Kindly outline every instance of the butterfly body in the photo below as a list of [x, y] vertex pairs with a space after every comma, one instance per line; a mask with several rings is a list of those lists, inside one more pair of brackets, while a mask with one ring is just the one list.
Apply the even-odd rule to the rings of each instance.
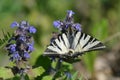
[[68, 30], [68, 31], [59, 35], [58, 38], [57, 38], [52, 42], [51, 43], [47, 48], [44, 53], [45, 56], [53, 56], [66, 59], [70, 58], [74, 58], [79, 56], [80, 55], [85, 54], [83, 53], [88, 52], [90, 51], [104, 49], [105, 47], [100, 41], [95, 38], [93, 38], [93, 37], [81, 32], [77, 31]]

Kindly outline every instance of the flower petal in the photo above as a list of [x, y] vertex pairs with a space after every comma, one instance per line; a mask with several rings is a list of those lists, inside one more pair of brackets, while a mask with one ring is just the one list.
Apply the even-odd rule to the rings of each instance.
[[75, 14], [72, 10], [68, 10], [67, 12], [69, 17], [70, 17], [74, 14]]
[[10, 28], [18, 27], [20, 25], [15, 21], [10, 25], [12, 27]]
[[74, 28], [79, 31], [81, 31], [81, 25], [78, 23], [74, 24], [73, 23]]
[[55, 21], [54, 20], [53, 25], [55, 28], [60, 28], [61, 24], [61, 22], [59, 21]]
[[31, 26], [29, 28], [29, 32], [32, 33], [36, 33], [36, 31], [37, 31], [35, 27]]
[[12, 44], [11, 46], [10, 44], [10, 50], [11, 52], [15, 52], [16, 50], [16, 44]]
[[28, 52], [24, 52], [24, 57], [26, 58], [30, 58], [30, 54]]

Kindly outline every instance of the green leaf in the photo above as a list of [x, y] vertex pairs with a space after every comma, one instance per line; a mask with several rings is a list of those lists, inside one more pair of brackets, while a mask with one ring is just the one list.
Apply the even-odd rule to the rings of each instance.
[[72, 79], [72, 80], [76, 80], [78, 73], [78, 71], [77, 71], [73, 74]]
[[[14, 76], [12, 72], [11, 73], [11, 69], [7, 69], [7, 68], [0, 67], [0, 78], [6, 79], [11, 78]], [[8, 76], [8, 74], [9, 74], [9, 75]]]
[[4, 46], [5, 46], [7, 42], [10, 38], [11, 36], [9, 32], [5, 33], [2, 29], [3, 37], [4, 38], [0, 39], [0, 49]]
[[82, 75], [79, 79], [80, 80], [84, 79], [83, 78]]
[[43, 79], [41, 80], [52, 80], [52, 76], [47, 76], [43, 77]]
[[44, 72], [46, 71], [41, 67], [37, 67], [37, 68], [32, 69], [32, 71], [34, 74], [33, 75], [35, 76], [30, 75], [30, 74], [27, 75], [30, 77], [32, 77], [30, 76], [35, 77], [39, 76]]
[[[0, 78], [6, 79], [19, 80], [17, 79], [21, 76], [15, 75], [17, 76], [14, 76], [11, 70], [11, 69], [0, 67]], [[25, 77], [27, 79], [25, 80], [29, 80], [29, 78], [32, 79], [36, 77], [41, 75], [45, 70], [41, 67], [39, 67], [34, 69], [33, 69], [27, 73]], [[9, 75], [8, 76], [8, 74], [9, 74]]]

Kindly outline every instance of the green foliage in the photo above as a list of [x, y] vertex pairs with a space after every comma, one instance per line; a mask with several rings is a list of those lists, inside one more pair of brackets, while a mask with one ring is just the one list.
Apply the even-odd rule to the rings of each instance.
[[93, 28], [91, 30], [92, 34], [98, 38], [98, 39], [103, 40], [108, 36], [108, 29], [109, 25], [108, 24], [108, 20], [107, 19], [103, 19], [97, 23], [93, 24]]
[[[0, 78], [7, 79], [13, 77], [13, 74], [12, 74], [10, 69], [5, 69], [7, 68], [0, 67]], [[9, 75], [8, 76], [8, 74], [9, 74]]]
[[5, 33], [2, 29], [3, 36], [4, 37], [0, 39], [0, 49], [4, 46], [5, 46], [7, 41], [9, 40], [11, 36], [9, 32]]
[[76, 71], [72, 76], [72, 80], [76, 80], [78, 73], [78, 71]]
[[83, 59], [87, 69], [89, 72], [93, 73], [94, 69], [94, 63], [97, 53], [98, 52], [88, 52], [87, 54], [86, 52], [86, 56], [85, 54]]
[[[6, 68], [0, 67], [0, 78], [6, 79], [13, 78], [15, 80], [17, 79], [15, 78], [20, 78], [20, 75], [15, 75], [14, 77], [12, 70], [10, 68]], [[34, 69], [33, 69], [26, 75], [23, 77], [33, 79], [34, 78], [41, 75], [44, 71], [45, 73], [45, 71], [42, 67], [38, 67]], [[9, 74], [9, 75], [8, 76], [8, 74]], [[32, 75], [31, 76], [31, 74], [32, 74]], [[25, 78], [25, 80], [26, 80], [26, 79]]]
[[52, 80], [52, 76], [43, 76], [45, 77], [41, 80]]

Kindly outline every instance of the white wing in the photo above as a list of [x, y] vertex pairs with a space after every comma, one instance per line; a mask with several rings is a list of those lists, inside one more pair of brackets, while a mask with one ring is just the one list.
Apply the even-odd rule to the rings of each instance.
[[65, 55], [63, 54], [68, 53], [70, 44], [69, 43], [67, 36], [64, 32], [63, 35], [62, 33], [59, 37], [58, 35], [58, 38], [54, 40], [51, 44], [52, 45], [49, 45], [44, 53], [44, 55], [54, 55], [52, 56], [57, 55]]
[[95, 38], [92, 37], [86, 34], [81, 32], [77, 32], [76, 34], [75, 32], [75, 36], [72, 44], [72, 50], [73, 48], [75, 52], [80, 53], [81, 53], [94, 50], [104, 49], [105, 47], [100, 41]]
[[73, 55], [73, 57], [81, 54], [85, 52], [95, 50], [104, 49], [105, 47], [100, 41], [95, 38], [92, 37], [84, 33], [80, 32], [76, 32], [72, 34], [74, 34], [74, 35], [72, 43], [69, 42], [71, 42], [68, 38], [73, 35], [69, 35], [69, 33], [67, 38], [67, 32], [66, 34], [64, 33], [57, 37], [59, 38], [56, 39], [49, 45], [44, 53], [44, 55], [52, 56], [56, 56], [60, 57], [62, 54], [63, 56], [66, 55], [71, 56], [68, 54], [71, 49], [72, 51], [73, 49], [74, 53], [72, 53], [71, 58]]

